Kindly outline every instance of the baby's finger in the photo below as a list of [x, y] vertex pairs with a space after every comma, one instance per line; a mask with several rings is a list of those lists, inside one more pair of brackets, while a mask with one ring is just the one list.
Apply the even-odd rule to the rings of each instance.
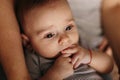
[[73, 54], [69, 53], [66, 53], [61, 56], [65, 57], [69, 57]]
[[79, 57], [76, 53], [75, 55], [72, 56], [72, 64], [74, 65], [77, 61]]
[[78, 50], [78, 48], [70, 48], [66, 49], [61, 52], [62, 54], [71, 53], [76, 53]]
[[67, 57], [66, 60], [66, 61], [71, 62], [71, 58]]
[[78, 58], [75, 64], [74, 63], [74, 68], [80, 67], [78, 66], [81, 64], [81, 60], [79, 59]]

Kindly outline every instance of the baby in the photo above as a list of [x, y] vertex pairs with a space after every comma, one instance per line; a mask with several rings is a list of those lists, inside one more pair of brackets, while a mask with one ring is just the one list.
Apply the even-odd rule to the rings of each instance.
[[112, 58], [105, 54], [100, 53], [102, 52], [97, 52], [90, 50], [82, 48], [79, 44], [79, 37], [76, 24], [75, 24], [73, 16], [69, 6], [67, 2], [67, 0], [28, 0], [24, 1], [24, 0], [20, 2], [19, 3], [17, 10], [17, 16], [21, 27], [22, 33], [22, 38], [25, 49], [26, 61], [26, 63], [33, 79], [48, 80], [98, 80], [102, 80], [102, 78], [95, 72], [102, 73], [107, 73], [111, 71], [113, 67], [113, 63]]

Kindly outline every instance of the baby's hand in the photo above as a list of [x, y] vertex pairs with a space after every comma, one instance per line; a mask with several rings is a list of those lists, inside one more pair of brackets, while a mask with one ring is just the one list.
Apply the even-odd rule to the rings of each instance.
[[90, 52], [86, 49], [82, 48], [83, 47], [78, 46], [78, 52], [73, 55], [72, 58], [72, 63], [74, 64], [74, 68], [76, 68], [80, 65], [83, 64], [87, 64], [91, 62], [91, 56]]
[[62, 54], [66, 57], [67, 56], [71, 56], [72, 60], [73, 61], [71, 61], [74, 66], [74, 68], [77, 68], [79, 65], [84, 64], [88, 64], [89, 63], [91, 59], [90, 54], [88, 50], [83, 48], [78, 45], [75, 46], [69, 49], [62, 51]]
[[60, 79], [64, 79], [68, 77], [73, 74], [74, 70], [73, 71], [73, 66], [71, 62], [71, 58], [67, 57], [59, 56], [61, 57], [57, 57], [59, 58], [57, 59], [52, 67], [52, 69], [55, 73], [56, 71], [56, 74], [60, 77], [62, 78]]

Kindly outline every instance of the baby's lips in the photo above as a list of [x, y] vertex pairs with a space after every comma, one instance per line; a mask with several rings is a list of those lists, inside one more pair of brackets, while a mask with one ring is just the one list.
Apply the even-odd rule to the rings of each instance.
[[76, 47], [75, 43], [74, 45], [72, 45], [66, 48], [61, 51], [62, 54], [65, 54], [67, 50], [71, 49]]
[[66, 54], [68, 49], [71, 49], [69, 48], [63, 50], [62, 49], [61, 54]]
[[69, 47], [61, 51], [62, 54], [65, 54], [65, 51], [71, 48]]
[[65, 54], [64, 51], [59, 52], [62, 54]]

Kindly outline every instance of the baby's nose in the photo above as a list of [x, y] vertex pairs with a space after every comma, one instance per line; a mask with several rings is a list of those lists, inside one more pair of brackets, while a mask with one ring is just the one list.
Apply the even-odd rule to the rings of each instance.
[[66, 34], [62, 35], [61, 34], [59, 41], [57, 42], [61, 45], [67, 45], [71, 42], [70, 37]]

